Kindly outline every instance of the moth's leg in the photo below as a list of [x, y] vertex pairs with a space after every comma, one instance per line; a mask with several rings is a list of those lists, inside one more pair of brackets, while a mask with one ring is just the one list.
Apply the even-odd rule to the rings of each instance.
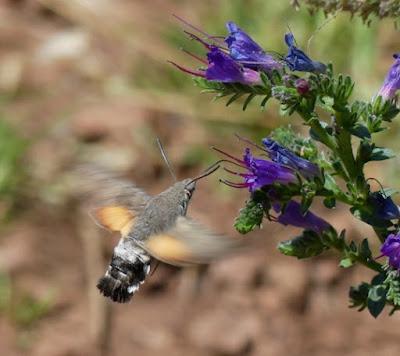
[[178, 300], [183, 304], [190, 303], [200, 294], [203, 280], [205, 277], [208, 269], [208, 265], [193, 265], [195, 266], [185, 267], [181, 272], [179, 283], [177, 290]]
[[104, 234], [92, 221], [88, 216], [86, 205], [78, 210], [78, 233], [82, 241], [85, 270], [87, 284], [88, 306], [89, 313], [88, 322], [89, 331], [91, 336], [91, 342], [99, 355], [106, 354], [110, 347], [111, 332], [110, 331], [112, 314], [111, 305], [98, 291], [95, 286], [100, 275], [104, 274], [104, 267], [106, 264], [104, 257], [105, 253]]

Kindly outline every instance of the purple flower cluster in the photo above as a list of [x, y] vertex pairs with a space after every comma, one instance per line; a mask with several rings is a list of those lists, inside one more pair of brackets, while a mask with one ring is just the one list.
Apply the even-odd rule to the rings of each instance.
[[381, 253], [382, 253], [381, 257], [385, 255], [388, 259], [388, 263], [391, 267], [395, 269], [400, 270], [400, 233], [396, 233], [398, 234], [389, 234], [386, 239], [384, 243], [381, 247]]
[[[260, 73], [264, 72], [268, 73], [275, 70], [285, 73], [287, 67], [290, 71], [307, 72], [318, 74], [326, 72], [327, 66], [323, 63], [311, 59], [306, 53], [296, 46], [296, 42], [293, 33], [286, 33], [284, 39], [289, 51], [284, 55], [273, 55], [267, 52], [234, 22], [230, 21], [226, 23], [228, 33], [227, 37], [219, 36], [212, 36], [201, 30], [177, 16], [175, 17], [196, 33], [185, 31], [190, 37], [203, 45], [207, 51], [206, 58], [201, 58], [188, 52], [187, 53], [203, 64], [201, 68], [194, 70], [187, 68], [173, 62], [169, 62], [185, 73], [222, 83], [239, 83], [250, 86], [262, 84]], [[378, 93], [384, 100], [392, 100], [397, 98], [397, 93], [400, 89], [400, 52], [393, 56], [395, 61], [389, 70], [382, 86]], [[310, 89], [309, 83], [303, 78], [299, 78], [294, 85], [300, 95], [307, 95]]]
[[280, 198], [275, 192], [273, 187], [267, 187], [277, 183], [285, 185], [298, 182], [298, 175], [311, 179], [320, 175], [320, 171], [317, 165], [299, 156], [270, 138], [262, 139], [265, 149], [252, 143], [248, 139], [241, 139], [257, 147], [268, 155], [269, 159], [253, 156], [249, 148], [246, 148], [242, 159], [237, 158], [216, 148], [216, 150], [229, 158], [225, 161], [243, 169], [246, 172], [237, 172], [224, 168], [229, 173], [242, 178], [242, 182], [235, 182], [224, 180], [221, 181], [232, 187], [239, 188], [246, 188], [253, 192], [261, 188], [267, 188], [269, 198], [273, 206], [274, 211], [279, 214], [276, 221], [284, 225], [289, 225], [311, 230], [320, 233], [330, 227], [329, 223], [310, 212], [303, 213], [300, 204], [294, 200], [290, 200], [283, 209], [280, 202]]
[[192, 70], [172, 62], [171, 63], [181, 70], [187, 73], [195, 76], [202, 77], [210, 81], [215, 81], [223, 83], [239, 83], [247, 85], [256, 85], [261, 84], [260, 73], [261, 71], [269, 73], [273, 70], [282, 70], [285, 64], [291, 71], [318, 72], [325, 72], [326, 66], [319, 62], [311, 60], [306, 54], [295, 46], [295, 42], [293, 34], [289, 33], [285, 35], [285, 40], [289, 48], [287, 56], [282, 60], [268, 53], [245, 32], [232, 21], [227, 22], [226, 26], [229, 34], [224, 38], [216, 36], [212, 36], [199, 29], [177, 16], [175, 17], [198, 34], [186, 32], [190, 37], [203, 45], [207, 50], [207, 60], [188, 53], [202, 63], [204, 66], [197, 70]]
[[253, 156], [249, 148], [246, 148], [242, 159], [239, 159], [216, 148], [216, 150], [231, 159], [226, 161], [240, 167], [246, 171], [245, 173], [235, 172], [225, 168], [225, 170], [232, 174], [243, 178], [243, 182], [236, 183], [229, 181], [223, 181], [231, 186], [239, 188], [248, 188], [251, 193], [265, 186], [277, 183], [285, 184], [294, 183], [298, 180], [297, 174], [307, 179], [313, 179], [321, 174], [318, 166], [310, 161], [299, 156], [292, 151], [270, 138], [264, 138], [262, 142], [265, 148], [261, 147], [247, 139], [237, 136], [242, 140], [250, 144], [260, 150], [270, 158], [268, 159]]

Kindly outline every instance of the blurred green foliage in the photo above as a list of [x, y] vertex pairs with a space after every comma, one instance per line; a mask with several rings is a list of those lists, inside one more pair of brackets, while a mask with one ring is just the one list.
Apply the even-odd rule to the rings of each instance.
[[48, 297], [41, 299], [37, 299], [30, 295], [23, 295], [15, 306], [14, 311], [12, 317], [17, 324], [21, 327], [26, 328], [33, 326], [35, 322], [36, 322], [48, 314], [52, 306], [52, 298], [48, 296]]
[[5, 315], [20, 328], [25, 329], [32, 327], [39, 320], [49, 313], [53, 305], [53, 298], [51, 294], [49, 294], [45, 297], [41, 298], [37, 298], [27, 293], [22, 294], [20, 295], [12, 285], [10, 277], [4, 273], [0, 273], [0, 314]]
[[15, 201], [17, 195], [24, 175], [24, 167], [21, 160], [27, 146], [27, 142], [3, 119], [0, 118], [0, 199], [3, 205], [0, 206], [3, 213], [6, 213]]
[[319, 10], [323, 10], [325, 14], [333, 14], [339, 11], [344, 11], [348, 12], [354, 16], [360, 16], [366, 23], [370, 23], [375, 17], [384, 18], [388, 17], [397, 20], [400, 16], [400, 4], [398, 0], [371, 0], [367, 1], [351, 0], [292, 0], [293, 5], [298, 7], [302, 4], [307, 4], [312, 14], [313, 13]]

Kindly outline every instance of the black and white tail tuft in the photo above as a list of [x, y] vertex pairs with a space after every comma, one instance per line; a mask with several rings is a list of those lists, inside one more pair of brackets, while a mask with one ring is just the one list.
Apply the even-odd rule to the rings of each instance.
[[104, 296], [111, 298], [114, 302], [125, 303], [129, 301], [142, 283], [143, 283], [150, 270], [150, 260], [144, 262], [139, 258], [137, 257], [134, 262], [128, 261], [114, 254], [111, 262], [105, 275], [98, 282], [97, 287]]

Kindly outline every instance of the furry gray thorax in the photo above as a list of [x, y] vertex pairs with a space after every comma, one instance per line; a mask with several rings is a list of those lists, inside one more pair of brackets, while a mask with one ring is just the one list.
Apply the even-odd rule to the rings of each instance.
[[186, 179], [176, 183], [166, 190], [150, 199], [145, 208], [137, 217], [133, 231], [129, 233], [128, 238], [141, 241], [152, 235], [165, 231], [173, 227], [178, 217], [186, 215], [188, 205], [195, 187], [194, 183], [187, 188], [187, 184], [191, 179]]

